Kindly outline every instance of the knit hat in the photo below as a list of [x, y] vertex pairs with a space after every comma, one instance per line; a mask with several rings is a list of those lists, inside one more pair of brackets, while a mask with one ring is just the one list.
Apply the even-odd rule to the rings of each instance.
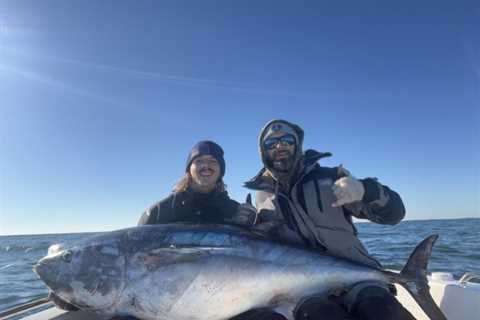
[[225, 162], [223, 157], [224, 153], [222, 148], [219, 145], [212, 141], [200, 141], [193, 147], [187, 159], [186, 166], [186, 172], [188, 172], [190, 168], [191, 164], [195, 158], [206, 155], [209, 155], [215, 158], [219, 163], [221, 171], [220, 177], [223, 177], [225, 173]]

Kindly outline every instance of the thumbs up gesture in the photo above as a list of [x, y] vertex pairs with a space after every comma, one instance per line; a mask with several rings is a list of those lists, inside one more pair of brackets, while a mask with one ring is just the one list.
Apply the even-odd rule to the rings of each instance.
[[362, 182], [357, 179], [348, 171], [341, 165], [338, 168], [338, 175], [344, 175], [343, 177], [335, 181], [332, 187], [333, 192], [337, 199], [332, 205], [333, 207], [337, 207], [354, 202], [362, 200], [365, 193], [365, 190]]
[[253, 206], [252, 203], [251, 194], [249, 193], [248, 192], [245, 203], [251, 205], [249, 206]]
[[251, 195], [249, 194], [248, 193], [245, 203], [239, 205], [237, 211], [234, 216], [233, 219], [233, 223], [237, 225], [242, 226], [248, 227], [252, 226], [256, 223], [257, 217], [257, 212], [256, 208], [252, 205]]

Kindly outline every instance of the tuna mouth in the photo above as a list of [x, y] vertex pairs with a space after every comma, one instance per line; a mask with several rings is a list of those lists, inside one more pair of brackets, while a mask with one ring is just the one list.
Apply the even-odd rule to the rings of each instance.
[[33, 266], [33, 271], [43, 280], [44, 277], [52, 272], [52, 269], [47, 263], [39, 262], [37, 264]]
[[57, 287], [55, 286], [56, 278], [56, 273], [54, 269], [50, 264], [41, 261], [34, 265], [33, 270], [37, 275], [47, 286], [53, 290]]
[[47, 258], [42, 259], [33, 266], [33, 270], [37, 275], [50, 289], [55, 290], [59, 289], [66, 290], [69, 288], [65, 283], [65, 278], [62, 271], [58, 268], [57, 261]]

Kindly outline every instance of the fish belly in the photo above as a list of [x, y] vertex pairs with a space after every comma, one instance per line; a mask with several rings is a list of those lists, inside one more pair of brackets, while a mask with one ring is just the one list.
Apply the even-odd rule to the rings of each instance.
[[361, 279], [375, 279], [379, 276], [368, 270], [361, 272], [352, 269], [326, 266], [289, 263], [283, 264], [242, 257], [212, 256], [198, 261], [161, 266], [155, 270], [130, 272], [129, 283], [123, 294], [122, 313], [133, 315], [143, 319], [208, 320], [227, 319], [254, 308], [269, 307], [273, 309], [292, 310], [298, 302], [308, 296], [325, 294], [354, 283]]

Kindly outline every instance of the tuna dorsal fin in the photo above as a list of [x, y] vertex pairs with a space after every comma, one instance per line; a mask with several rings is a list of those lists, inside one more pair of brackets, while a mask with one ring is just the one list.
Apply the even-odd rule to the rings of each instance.
[[445, 320], [447, 319], [435, 302], [430, 294], [429, 289], [426, 269], [428, 264], [434, 242], [438, 239], [438, 235], [431, 235], [423, 240], [414, 250], [410, 256], [405, 266], [397, 277], [396, 281], [405, 288], [420, 306], [426, 314], [431, 320]]
[[423, 276], [426, 276], [426, 270], [428, 263], [428, 261], [431, 255], [432, 249], [434, 242], [438, 239], [438, 235], [434, 234], [435, 235], [431, 235], [422, 241], [414, 250], [411, 254], [406, 264], [401, 272], [402, 276], [407, 277], [411, 277], [415, 278], [417, 276], [417, 272], [421, 272]]

